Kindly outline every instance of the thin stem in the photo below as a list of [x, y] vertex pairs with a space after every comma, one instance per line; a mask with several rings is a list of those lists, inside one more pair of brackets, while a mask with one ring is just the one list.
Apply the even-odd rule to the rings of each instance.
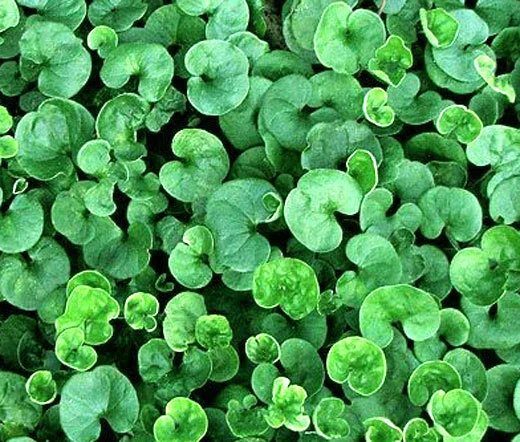
[[382, 0], [382, 1], [379, 7], [378, 11], [378, 15], [381, 15], [382, 14], [384, 9], [386, 5], [386, 0]]

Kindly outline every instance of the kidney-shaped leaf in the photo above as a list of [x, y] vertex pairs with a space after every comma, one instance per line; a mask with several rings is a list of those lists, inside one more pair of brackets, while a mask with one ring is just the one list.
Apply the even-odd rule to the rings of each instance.
[[482, 226], [482, 208], [477, 198], [471, 193], [465, 189], [453, 188], [449, 188], [442, 186], [437, 186], [423, 193], [419, 201], [419, 206], [423, 213], [421, 225], [421, 231], [424, 236], [429, 239], [433, 239], [439, 237], [444, 229], [447, 237], [456, 241], [467, 242], [471, 240], [479, 233]]
[[399, 442], [402, 438], [402, 430], [390, 420], [384, 417], [373, 417], [364, 421], [364, 425], [366, 430], [365, 437], [366, 442]]
[[189, 345], [195, 342], [195, 329], [198, 318], [207, 314], [203, 297], [197, 293], [189, 292], [183, 292], [178, 294], [169, 301], [165, 309], [166, 316], [163, 325], [163, 333], [166, 341], [172, 350], [179, 352], [183, 352], [187, 350]]
[[334, 250], [340, 245], [343, 235], [342, 230], [334, 215], [335, 211], [347, 215], [355, 215], [359, 210], [362, 198], [362, 191], [358, 183], [349, 175], [338, 170], [324, 169], [315, 169], [306, 173], [298, 182], [297, 187], [290, 192], [287, 198], [284, 211], [285, 219], [292, 234], [307, 248], [316, 252], [326, 252]]
[[476, 113], [462, 105], [452, 105], [445, 108], [440, 114], [436, 122], [437, 130], [443, 135], [454, 136], [459, 142], [467, 144], [476, 140], [480, 134], [483, 128], [482, 122]]
[[20, 164], [27, 172], [31, 176], [40, 180], [50, 180], [60, 175], [70, 175], [73, 170], [73, 160], [84, 143], [92, 138], [94, 127], [94, 120], [88, 111], [78, 103], [63, 99], [50, 99], [43, 102], [36, 111], [25, 114], [17, 126], [15, 136], [19, 146], [17, 158]]
[[384, 89], [377, 87], [369, 90], [364, 97], [363, 106], [363, 111], [366, 119], [373, 124], [380, 127], [387, 127], [393, 124], [395, 117], [395, 111], [387, 104], [388, 96]]
[[90, 442], [99, 438], [101, 431], [101, 419], [106, 420], [112, 429], [117, 433], [125, 433], [130, 431], [137, 420], [139, 411], [139, 402], [135, 389], [127, 378], [115, 368], [111, 366], [100, 366], [90, 372], [77, 374], [71, 377], [63, 387], [59, 409], [61, 425], [67, 437], [76, 442]]
[[355, 336], [345, 338], [335, 343], [328, 352], [326, 365], [329, 377], [335, 382], [342, 384], [346, 382], [351, 389], [362, 396], [370, 396], [379, 390], [382, 386], [386, 377], [387, 371], [387, 367], [385, 355], [379, 346], [367, 339]]
[[455, 40], [458, 34], [460, 26], [456, 18], [455, 18], [445, 10], [440, 8], [430, 10], [420, 9], [420, 19], [423, 30], [428, 40], [432, 46], [440, 48], [446, 48], [451, 46]]
[[148, 7], [146, 2], [139, 0], [93, 0], [89, 6], [88, 11], [88, 19], [94, 26], [105, 25], [110, 27], [119, 32], [129, 29], [135, 21], [141, 18], [145, 13]]
[[438, 390], [449, 391], [454, 389], [461, 388], [462, 384], [461, 377], [455, 368], [447, 362], [443, 361], [428, 361], [418, 366], [411, 375], [408, 381], [408, 394], [411, 402], [417, 406], [424, 406], [430, 399], [433, 394]]
[[141, 144], [137, 142], [137, 130], [144, 128], [146, 117], [150, 111], [150, 106], [148, 102], [136, 94], [130, 93], [126, 93], [117, 96], [104, 104], [99, 113], [96, 120], [96, 130], [98, 137], [109, 142], [114, 149], [115, 155], [120, 159], [129, 161], [136, 160], [143, 156], [146, 152], [146, 148]]
[[319, 296], [319, 284], [314, 270], [307, 264], [300, 260], [292, 258], [282, 258], [265, 263], [256, 268], [253, 279], [253, 296], [258, 305], [265, 308], [272, 308], [280, 305], [281, 309], [290, 317], [296, 321], [306, 316], [316, 308]]
[[402, 325], [404, 332], [409, 339], [416, 341], [422, 341], [431, 337], [436, 333], [440, 325], [440, 313], [438, 304], [432, 295], [409, 285], [402, 284], [380, 287], [369, 294], [362, 304], [359, 314], [360, 328], [363, 336], [373, 341], [383, 348], [387, 347], [392, 341], [394, 334], [392, 323], [399, 321]]
[[102, 289], [85, 286], [77, 286], [71, 293], [67, 301], [65, 312], [56, 321], [56, 330], [58, 335], [68, 329], [82, 327], [85, 331], [85, 343], [91, 345], [99, 345], [107, 342], [113, 336], [113, 328], [110, 321], [118, 317], [120, 310], [119, 305], [115, 299]]
[[207, 432], [208, 426], [208, 419], [203, 409], [199, 404], [192, 400], [187, 398], [178, 397], [171, 400], [166, 406], [166, 414], [158, 418], [155, 423], [153, 429], [155, 440], [159, 442], [197, 442], [201, 440]]
[[368, 69], [374, 76], [395, 87], [399, 86], [406, 74], [407, 69], [411, 67], [413, 63], [413, 56], [411, 50], [407, 47], [402, 38], [396, 35], [391, 35], [384, 44], [375, 51], [375, 55], [369, 62]]
[[341, 399], [334, 397], [325, 397], [319, 402], [312, 415], [312, 421], [317, 433], [325, 439], [339, 439], [346, 438], [350, 432], [350, 427], [345, 415], [346, 407], [344, 403]]
[[223, 181], [229, 170], [229, 158], [221, 141], [214, 135], [204, 130], [198, 129], [184, 129], [176, 133], [172, 141], [172, 151], [180, 160], [166, 163], [161, 169], [159, 176], [162, 185], [168, 193], [178, 200], [186, 202], [192, 202], [200, 198], [208, 197]]
[[138, 91], [141, 96], [150, 102], [155, 102], [161, 99], [170, 85], [174, 74], [174, 67], [173, 60], [166, 49], [162, 46], [158, 44], [146, 43], [127, 43], [119, 46], [110, 52], [104, 61], [103, 66], [100, 72], [100, 77], [104, 84], [110, 88], [119, 89], [127, 84], [131, 76], [137, 76], [139, 79]]
[[354, 74], [362, 67], [367, 65], [368, 61], [373, 57], [377, 48], [384, 44], [386, 34], [385, 27], [380, 17], [373, 12], [365, 9], [358, 9], [354, 11], [347, 3], [339, 1], [331, 4], [324, 10], [314, 36], [314, 47], [317, 57], [324, 66], [332, 68], [336, 72], [348, 74]]
[[150, 258], [150, 251], [152, 244], [152, 234], [149, 227], [140, 222], [131, 223], [128, 228], [127, 232], [123, 232], [109, 217], [105, 218], [97, 218], [95, 228], [96, 234], [92, 240], [83, 246], [83, 251], [84, 259], [90, 267], [98, 269], [115, 278], [122, 279], [132, 278], [140, 273], [148, 265]]
[[96, 50], [100, 58], [105, 58], [117, 47], [119, 40], [118, 35], [115, 30], [105, 25], [97, 26], [89, 32], [87, 39], [87, 43], [88, 47], [92, 50]]
[[478, 422], [481, 411], [481, 404], [467, 391], [460, 389], [454, 389], [447, 392], [440, 390], [434, 393], [428, 405], [428, 412], [436, 427], [444, 436], [460, 438], [470, 433], [474, 429]]
[[40, 92], [47, 96], [69, 98], [77, 94], [86, 83], [90, 76], [92, 64], [90, 55], [83, 45], [82, 40], [76, 37], [71, 29], [64, 24], [40, 20], [33, 20], [19, 41], [22, 60], [40, 66], [38, 77], [38, 85]]
[[226, 269], [230, 269], [241, 272], [253, 271], [257, 266], [267, 261], [270, 255], [271, 248], [267, 239], [256, 231], [256, 227], [260, 224], [273, 222], [281, 216], [282, 203], [281, 198], [275, 188], [268, 182], [260, 179], [250, 178], [229, 181], [222, 185], [210, 196], [206, 208], [206, 223], [213, 235], [215, 242], [215, 252], [210, 263], [214, 271], [221, 273]]
[[0, 32], [2, 32], [9, 28], [15, 27], [19, 23], [20, 19], [20, 13], [17, 5], [15, 0], [5, 0], [0, 6]]
[[455, 289], [475, 305], [485, 306], [493, 304], [508, 291], [516, 291], [520, 288], [517, 275], [517, 270], [520, 263], [520, 234], [514, 228], [507, 226], [495, 226], [485, 232], [482, 236], [480, 248], [470, 247], [459, 251], [454, 257], [450, 266], [450, 277]]
[[128, 297], [125, 302], [124, 309], [124, 316], [126, 321], [130, 327], [136, 330], [144, 330], [151, 332], [155, 330], [157, 326], [157, 321], [154, 317], [158, 314], [159, 308], [159, 303], [156, 297], [148, 293], [141, 292], [137, 292]]
[[24, 310], [37, 310], [51, 293], [62, 284], [66, 283], [70, 275], [70, 266], [69, 259], [65, 251], [57, 242], [50, 238], [42, 238], [35, 246], [28, 250], [26, 258], [22, 255], [9, 256], [5, 255], [0, 258], [0, 292], [9, 303]]
[[187, 288], [196, 289], [208, 285], [212, 278], [213, 274], [212, 270], [204, 260], [208, 256], [213, 253], [214, 247], [214, 239], [209, 229], [204, 226], [195, 226], [185, 231], [182, 241], [178, 243], [172, 251], [169, 258], [168, 263], [170, 271], [177, 281]]
[[203, 114], [220, 116], [238, 107], [246, 98], [249, 88], [249, 81], [248, 77], [249, 63], [245, 54], [231, 43], [219, 40], [207, 40], [193, 45], [186, 55], [185, 60], [186, 68], [193, 77], [188, 80], [188, 89], [187, 96], [192, 105]]
[[28, 195], [18, 195], [13, 200], [8, 209], [2, 214], [0, 214], [0, 251], [7, 253], [18, 253], [26, 251], [35, 245], [42, 235], [44, 222], [44, 213], [41, 204], [34, 198]]
[[27, 381], [26, 388], [27, 393], [33, 402], [42, 405], [52, 403], [56, 397], [57, 393], [57, 385], [53, 378], [52, 373], [47, 370], [38, 370], [31, 375]]

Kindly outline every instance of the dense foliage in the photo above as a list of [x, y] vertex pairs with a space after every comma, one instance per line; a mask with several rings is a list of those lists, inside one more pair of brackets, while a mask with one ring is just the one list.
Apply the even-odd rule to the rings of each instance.
[[0, 0], [0, 442], [198, 442], [317, 442], [321, 441], [418, 442], [520, 441], [520, 102], [520, 4], [519, 0], [121, 0]]

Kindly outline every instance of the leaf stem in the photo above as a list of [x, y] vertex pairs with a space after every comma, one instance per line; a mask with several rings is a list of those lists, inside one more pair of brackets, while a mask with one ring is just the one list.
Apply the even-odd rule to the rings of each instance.
[[378, 15], [382, 15], [384, 9], [386, 5], [386, 0], [382, 0], [382, 1], [379, 7], [378, 11]]

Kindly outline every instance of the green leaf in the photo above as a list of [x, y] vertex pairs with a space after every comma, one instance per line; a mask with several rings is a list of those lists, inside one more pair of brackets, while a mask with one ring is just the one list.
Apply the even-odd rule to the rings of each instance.
[[225, 347], [219, 347], [211, 348], [208, 352], [211, 362], [211, 374], [208, 380], [221, 383], [227, 382], [234, 378], [238, 374], [240, 367], [240, 362], [239, 355], [232, 345]]
[[466, 349], [458, 348], [450, 351], [444, 356], [443, 360], [454, 366], [461, 376], [462, 388], [473, 394], [478, 400], [483, 401], [488, 393], [488, 381], [486, 375], [486, 370], [482, 361], [473, 353]]
[[283, 377], [279, 377], [274, 380], [272, 394], [272, 402], [269, 406], [265, 419], [271, 428], [279, 428], [283, 426], [293, 431], [304, 431], [310, 424], [310, 417], [304, 413], [304, 403], [308, 395], [303, 388], [297, 385], [290, 385], [290, 379]]
[[467, 435], [472, 432], [478, 422], [481, 409], [481, 405], [471, 394], [464, 390], [460, 389], [455, 389], [447, 392], [440, 390], [434, 393], [428, 405], [428, 412], [436, 427], [440, 433], [449, 437], [459, 438]]
[[456, 137], [459, 142], [467, 144], [476, 140], [484, 127], [477, 114], [471, 110], [462, 105], [452, 105], [444, 109], [440, 114], [436, 122], [437, 129], [442, 135], [446, 135]]
[[393, 422], [388, 419], [380, 417], [376, 417], [368, 419], [364, 422], [365, 430], [366, 428], [365, 438], [367, 442], [373, 442], [388, 441], [397, 442], [401, 441], [402, 437], [402, 432]]
[[518, 283], [516, 273], [517, 263], [520, 259], [520, 236], [516, 230], [507, 226], [495, 226], [484, 233], [481, 240], [481, 248], [472, 247], [461, 250], [454, 257], [450, 266], [450, 276], [454, 286], [459, 292], [475, 305], [487, 306], [496, 302], [508, 291], [516, 291]]
[[476, 57], [474, 61], [475, 68], [480, 75], [494, 91], [506, 96], [510, 103], [514, 103], [516, 98], [516, 93], [512, 83], [511, 75], [507, 74], [496, 76], [495, 74], [497, 67], [496, 61], [484, 54]]
[[229, 428], [234, 435], [240, 437], [259, 436], [265, 433], [270, 429], [264, 417], [265, 413], [264, 409], [260, 407], [256, 407], [257, 401], [256, 397], [252, 395], [246, 395], [241, 403], [235, 399], [230, 400], [228, 404], [228, 409], [226, 413], [226, 422]]
[[252, 362], [256, 364], [268, 363], [273, 364], [279, 360], [281, 350], [278, 341], [272, 336], [266, 333], [261, 333], [254, 336], [252, 336], [247, 339], [245, 346], [245, 351], [248, 359]]
[[327, 70], [312, 76], [310, 80], [312, 87], [312, 97], [309, 105], [314, 108], [318, 108], [324, 106], [330, 107], [336, 111], [344, 118], [348, 120], [354, 120], [358, 118], [362, 111], [363, 91], [357, 79], [350, 75], [342, 74], [329, 70]]
[[70, 262], [65, 250], [54, 240], [50, 238], [43, 238], [27, 251], [26, 258], [22, 255], [5, 255], [0, 258], [0, 290], [7, 302], [21, 309], [30, 311], [39, 309], [56, 288], [68, 281], [70, 274]]
[[200, 346], [210, 350], [228, 347], [230, 345], [233, 334], [229, 322], [225, 316], [219, 315], [205, 315], [198, 317], [195, 326], [195, 337]]
[[171, 272], [175, 279], [185, 287], [193, 289], [201, 288], [209, 284], [213, 276], [211, 268], [204, 262], [205, 256], [209, 256], [213, 253], [214, 245], [213, 237], [209, 229], [203, 226], [195, 226], [185, 231], [182, 241], [177, 244], [171, 253], [168, 263]]
[[172, 141], [172, 151], [180, 159], [166, 163], [161, 169], [159, 176], [162, 185], [169, 194], [180, 201], [191, 202], [201, 198], [207, 198], [212, 192], [218, 188], [228, 173], [229, 169], [229, 159], [222, 143], [216, 136], [204, 130], [198, 129], [185, 129], [176, 133]]
[[[437, 118], [442, 109], [446, 106], [446, 102], [442, 100], [441, 95], [434, 91], [430, 90], [420, 93], [422, 84], [418, 76], [412, 73], [407, 73], [397, 87], [390, 85], [387, 90], [388, 96], [388, 102], [390, 106], [395, 112], [397, 116], [402, 122], [412, 125], [418, 125], [426, 123]], [[425, 149], [430, 145], [424, 145]]]
[[497, 302], [492, 311], [490, 306], [477, 306], [473, 304], [464, 297], [462, 298], [461, 303], [462, 310], [470, 322], [470, 334], [468, 344], [472, 347], [478, 349], [484, 348], [495, 349], [503, 349], [512, 347], [520, 343], [519, 332], [520, 328], [514, 320], [520, 309], [520, 304], [515, 293], [506, 293]]
[[124, 31], [130, 28], [134, 22], [140, 19], [145, 13], [148, 7], [147, 3], [140, 0], [95, 0], [89, 5], [88, 12], [88, 17], [91, 24], [95, 26], [106, 25], [118, 32]]
[[431, 49], [433, 60], [443, 73], [457, 82], [466, 83], [483, 84], [483, 80], [480, 77], [473, 64], [474, 59], [479, 55], [486, 54], [493, 57], [494, 55], [491, 49], [483, 43], [487, 40], [489, 33], [489, 29], [485, 21], [473, 10], [460, 8], [449, 12], [455, 20], [464, 25], [459, 27], [459, 31], [453, 43], [450, 47], [443, 48], [435, 47]]
[[377, 87], [369, 90], [364, 97], [363, 106], [363, 111], [366, 119], [377, 126], [382, 127], [387, 127], [392, 125], [395, 118], [395, 114], [392, 108], [387, 105], [388, 99], [388, 95], [384, 89]]
[[96, 132], [99, 138], [107, 141], [112, 147], [117, 158], [130, 161], [136, 160], [146, 154], [146, 147], [137, 141], [137, 131], [144, 127], [146, 117], [150, 111], [150, 106], [148, 102], [136, 94], [126, 93], [117, 96], [104, 104], [99, 113], [96, 120]]
[[199, 404], [192, 400], [187, 398], [173, 398], [166, 406], [166, 414], [158, 418], [155, 423], [153, 429], [155, 440], [159, 442], [198, 442], [203, 438], [208, 429], [208, 419], [205, 412]]
[[3, 233], [0, 236], [0, 251], [7, 253], [18, 253], [26, 251], [33, 247], [41, 237], [43, 231], [44, 217], [43, 209], [40, 203], [34, 198], [28, 195], [18, 195], [12, 201], [9, 207], [0, 217], [0, 229]]
[[382, 287], [371, 292], [363, 302], [359, 313], [361, 334], [383, 348], [388, 346], [392, 340], [394, 332], [391, 324], [397, 321], [401, 322], [405, 335], [415, 341], [422, 341], [434, 335], [440, 326], [440, 316], [438, 304], [430, 294], [409, 285], [402, 284]]
[[92, 65], [90, 55], [83, 45], [81, 40], [75, 36], [72, 30], [64, 24], [35, 19], [37, 20], [30, 21], [19, 43], [22, 63], [31, 63], [37, 69], [38, 87], [43, 94], [50, 97], [58, 97], [69, 98], [75, 95], [83, 88], [90, 76]]
[[257, 267], [254, 274], [252, 292], [256, 303], [264, 308], [273, 308], [279, 305], [284, 312], [293, 320], [300, 320], [313, 311], [317, 306], [319, 294], [319, 285], [314, 270], [304, 262], [293, 258], [281, 258], [261, 265]]
[[98, 345], [106, 343], [112, 336], [114, 331], [110, 321], [118, 317], [120, 310], [119, 303], [102, 289], [80, 285], [73, 289], [67, 300], [65, 311], [56, 321], [56, 330], [58, 335], [68, 329], [82, 327], [85, 331], [85, 342], [90, 345]]
[[188, 81], [188, 90], [187, 95], [190, 102], [201, 114], [221, 116], [238, 107], [245, 99], [249, 90], [249, 81], [247, 76], [249, 68], [249, 64], [246, 56], [240, 49], [228, 42], [217, 40], [207, 40], [191, 47], [185, 58], [186, 67], [192, 77]]
[[90, 31], [87, 38], [87, 43], [88, 47], [92, 50], [96, 50], [98, 54], [101, 58], [106, 58], [118, 45], [119, 39], [118, 35], [115, 30], [105, 25], [101, 25], [97, 26]]
[[270, 80], [263, 78], [254, 76], [249, 78], [250, 86], [247, 96], [239, 106], [223, 115], [219, 117], [219, 124], [226, 137], [235, 148], [242, 150], [249, 149], [262, 143], [262, 139], [258, 131], [257, 124], [257, 116], [262, 100], [265, 96], [265, 93], [269, 88], [272, 83]]
[[100, 73], [100, 77], [104, 84], [108, 87], [116, 89], [121, 89], [126, 85], [132, 76], [139, 77], [138, 93], [149, 102], [158, 102], [164, 95], [173, 78], [174, 68], [173, 60], [165, 48], [160, 45], [153, 44], [133, 43], [119, 45], [108, 54], [104, 62]]
[[385, 27], [379, 16], [371, 11], [363, 9], [354, 10], [345, 2], [336, 2], [331, 4], [324, 10], [314, 35], [314, 48], [319, 61], [325, 66], [331, 68], [337, 73], [355, 74], [361, 67], [365, 67], [374, 55], [377, 48], [384, 44], [386, 34]]
[[26, 113], [17, 126], [15, 136], [19, 146], [17, 158], [20, 164], [30, 176], [40, 180], [48, 181], [61, 175], [69, 176], [73, 170], [73, 165], [71, 157], [74, 158], [81, 147], [92, 137], [94, 128], [94, 120], [88, 111], [78, 103], [69, 100], [59, 99], [50, 99], [43, 102], [36, 111]]
[[8, 109], [3, 106], [0, 106], [0, 134], [4, 134], [10, 130], [12, 128], [13, 124], [13, 119], [8, 110]]
[[41, 16], [50, 21], [61, 23], [67, 26], [73, 30], [76, 30], [84, 20], [86, 13], [86, 4], [84, 0], [19, 0], [18, 4], [25, 7], [31, 8], [35, 8], [37, 13]]
[[136, 222], [130, 225], [127, 232], [123, 232], [110, 218], [96, 218], [95, 229], [96, 234], [92, 240], [84, 245], [83, 250], [84, 258], [88, 265], [101, 271], [117, 279], [124, 279], [133, 277], [139, 274], [148, 265], [150, 258], [150, 251], [152, 244], [152, 235], [149, 228], [140, 222]]
[[392, 86], [398, 87], [403, 80], [406, 74], [406, 70], [412, 67], [413, 63], [413, 56], [411, 51], [406, 45], [402, 38], [396, 35], [390, 35], [384, 44], [375, 51], [375, 56], [368, 62], [368, 69], [371, 74]]
[[446, 308], [441, 311], [441, 324], [436, 335], [424, 341], [414, 343], [414, 352], [417, 358], [421, 361], [426, 361], [441, 358], [445, 353], [447, 349], [445, 342], [455, 347], [463, 345], [468, 341], [470, 330], [470, 325], [468, 320], [465, 315], [458, 310], [451, 308]]
[[88, 211], [85, 202], [85, 197], [88, 191], [96, 185], [88, 181], [82, 181], [72, 185], [69, 190], [59, 193], [56, 197], [51, 209], [51, 219], [53, 227], [70, 241], [74, 244], [82, 245], [92, 240], [95, 234], [95, 216]]
[[119, 433], [129, 432], [137, 421], [139, 409], [139, 403], [135, 389], [127, 378], [115, 368], [110, 366], [101, 366], [88, 373], [76, 374], [70, 378], [64, 386], [62, 391], [59, 411], [61, 424], [67, 437], [77, 442], [86, 442], [95, 440], [101, 435], [101, 419], [106, 420], [114, 432]]
[[4, 135], [0, 137], [0, 159], [7, 159], [15, 157], [18, 153], [18, 144], [17, 140], [10, 135]]
[[501, 364], [490, 368], [487, 372], [487, 378], [489, 386], [488, 394], [483, 402], [483, 410], [489, 415], [489, 425], [493, 428], [502, 432], [515, 433], [519, 431], [520, 425], [516, 411], [515, 400], [516, 392], [516, 386], [520, 377], [520, 373], [517, 365], [507, 364]]
[[187, 350], [189, 345], [195, 343], [196, 339], [195, 334], [195, 329], [198, 318], [207, 314], [206, 308], [204, 304], [204, 300], [202, 296], [196, 293], [190, 292], [182, 292], [177, 295], [168, 302], [165, 309], [166, 316], [163, 325], [163, 333], [166, 341], [172, 350], [179, 352], [183, 352]]
[[248, 25], [250, 16], [248, 4], [245, 0], [233, 0], [219, 1], [211, 0], [212, 3], [217, 3], [216, 7], [211, 9], [206, 29], [206, 38], [224, 40], [230, 36], [238, 32], [245, 31]]
[[417, 406], [423, 406], [428, 403], [433, 394], [440, 390], [447, 392], [452, 390], [461, 388], [461, 378], [455, 367], [444, 361], [429, 361], [423, 363], [416, 368], [411, 375], [408, 381], [408, 394], [411, 402]]
[[269, 259], [271, 249], [268, 240], [256, 231], [259, 225], [276, 221], [281, 215], [282, 201], [275, 188], [268, 181], [252, 178], [228, 181], [218, 188], [209, 198], [206, 207], [205, 223], [212, 232], [215, 243], [215, 249], [210, 263], [213, 270], [219, 274], [228, 269], [243, 272], [253, 271], [256, 267]]
[[[347, 215], [354, 215], [359, 211], [362, 195], [361, 188], [351, 176], [338, 170], [316, 169], [305, 174], [298, 182], [297, 187], [290, 192], [286, 200], [284, 213], [285, 219], [292, 234], [304, 245], [309, 249], [316, 252], [326, 252], [334, 250], [340, 245], [343, 235], [341, 227], [334, 216], [335, 211]], [[316, 224], [320, 226], [319, 232], [315, 228]]]
[[6, 0], [0, 7], [0, 32], [2, 32], [9, 28], [15, 27], [19, 23], [20, 19], [20, 13], [17, 5], [15, 0]]
[[444, 9], [440, 8], [430, 10], [426, 10], [421, 8], [419, 12], [422, 28], [430, 44], [437, 48], [448, 48], [453, 44], [458, 35], [460, 27], [459, 22], [448, 12]]
[[439, 436], [435, 429], [430, 427], [429, 426], [427, 421], [421, 418], [414, 418], [408, 421], [403, 429], [403, 440], [407, 442], [435, 442], [439, 441]]
[[136, 330], [140, 330], [144, 329], [148, 332], [154, 331], [157, 327], [157, 321], [155, 318], [159, 311], [159, 302], [154, 296], [149, 293], [137, 292], [128, 297], [125, 302], [124, 309], [124, 316], [126, 321], [130, 327]]
[[447, 237], [456, 241], [467, 242], [475, 238], [480, 231], [482, 226], [482, 209], [476, 197], [471, 193], [465, 189], [449, 188], [442, 186], [436, 186], [423, 194], [419, 201], [419, 206], [423, 213], [423, 218], [421, 224], [421, 232], [426, 238], [433, 239], [439, 237], [444, 229]]
[[366, 297], [373, 289], [389, 284], [395, 284], [401, 282], [403, 274], [402, 264], [396, 250], [388, 240], [378, 235], [370, 233], [356, 235], [349, 239], [345, 250], [347, 258], [358, 267], [357, 273], [349, 269], [341, 275], [336, 284], [336, 291], [346, 305], [359, 308]]
[[369, 340], [361, 337], [347, 337], [335, 343], [331, 348], [327, 356], [327, 372], [330, 378], [335, 382], [342, 384], [346, 382], [351, 389], [362, 396], [369, 396], [377, 392], [382, 386], [387, 374], [387, 366], [385, 357], [383, 352], [376, 344]]
[[33, 402], [42, 405], [48, 404], [53, 402], [57, 395], [57, 384], [53, 379], [52, 372], [45, 370], [39, 370], [32, 374], [27, 381], [26, 388], [27, 393]]
[[350, 432], [350, 427], [345, 415], [346, 408], [344, 402], [340, 399], [333, 397], [329, 397], [321, 399], [321, 400], [315, 409], [312, 416], [312, 421], [317, 433], [324, 438], [329, 439], [340, 439], [348, 436]]

